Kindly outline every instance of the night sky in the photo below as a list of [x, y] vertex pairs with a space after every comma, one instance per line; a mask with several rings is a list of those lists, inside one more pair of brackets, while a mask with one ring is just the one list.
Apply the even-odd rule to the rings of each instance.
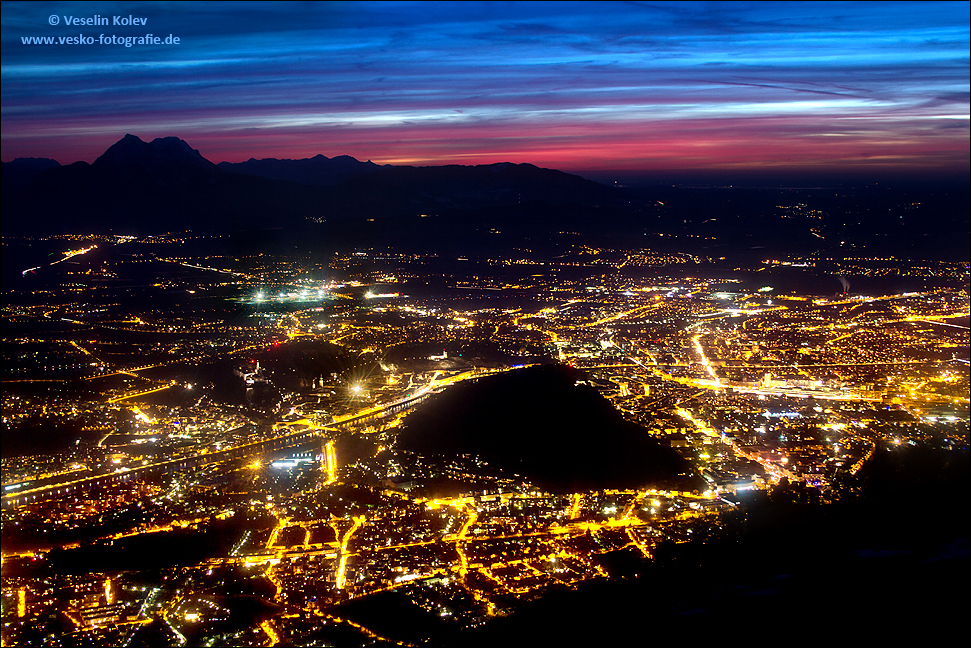
[[[2, 158], [51, 157], [63, 163], [93, 160], [127, 132], [145, 139], [180, 136], [212, 161], [347, 155], [380, 163], [429, 165], [524, 162], [576, 172], [690, 170], [729, 173], [869, 172], [968, 175], [969, 167], [969, 2], [755, 3], [270, 3], [4, 2], [2, 8]], [[146, 26], [65, 26], [65, 16], [88, 18], [98, 15], [146, 17]], [[98, 36], [145, 36], [179, 36], [179, 45], [101, 45]], [[94, 36], [94, 45], [28, 45], [25, 36]]]

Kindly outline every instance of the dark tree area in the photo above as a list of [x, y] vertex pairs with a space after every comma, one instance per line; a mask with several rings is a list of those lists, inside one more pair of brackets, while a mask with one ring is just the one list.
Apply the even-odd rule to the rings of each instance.
[[684, 489], [704, 488], [703, 482], [674, 450], [660, 445], [641, 427], [626, 421], [594, 388], [576, 382], [586, 378], [582, 372], [560, 365], [532, 367], [453, 386], [446, 392], [431, 399], [408, 418], [407, 427], [398, 438], [401, 448], [423, 454], [477, 455], [496, 467], [523, 476], [548, 491], [558, 492], [651, 486]]
[[209, 558], [226, 555], [248, 528], [272, 528], [272, 518], [251, 518], [241, 514], [225, 520], [213, 518], [196, 528], [176, 529], [169, 531], [129, 536], [116, 540], [102, 540], [73, 549], [53, 548], [48, 555], [49, 570], [56, 574], [81, 574], [95, 572], [138, 571], [180, 565], [193, 565]]
[[631, 622], [654, 638], [726, 641], [773, 637], [799, 642], [826, 637], [843, 641], [905, 641], [918, 638], [927, 644], [960, 636], [968, 605], [969, 527], [964, 497], [969, 481], [969, 454], [919, 448], [881, 449], [860, 473], [823, 498], [803, 486], [784, 483], [767, 493], [754, 493], [715, 525], [683, 544], [660, 544], [653, 561], [627, 567], [627, 577], [588, 583], [574, 591], [557, 591], [477, 630], [466, 633], [455, 646], [524, 645], [524, 637], [536, 637], [528, 645], [627, 645]]

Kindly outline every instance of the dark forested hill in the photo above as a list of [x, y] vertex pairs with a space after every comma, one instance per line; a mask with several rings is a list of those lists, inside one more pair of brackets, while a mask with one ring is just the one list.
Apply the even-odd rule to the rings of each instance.
[[701, 488], [700, 478], [693, 475], [689, 466], [676, 452], [655, 442], [644, 429], [627, 421], [592, 387], [576, 383], [585, 376], [572, 368], [557, 365], [533, 367], [485, 378], [473, 383], [460, 383], [431, 399], [408, 417], [406, 428], [398, 438], [403, 449], [424, 453], [453, 455], [470, 454], [478, 455], [496, 467], [521, 475], [547, 490], [562, 492], [607, 488], [657, 486]]

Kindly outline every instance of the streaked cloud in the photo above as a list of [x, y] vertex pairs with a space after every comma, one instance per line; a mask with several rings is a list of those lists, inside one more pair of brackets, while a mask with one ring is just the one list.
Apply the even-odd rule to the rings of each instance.
[[[148, 138], [177, 134], [213, 160], [348, 154], [364, 159], [422, 163], [515, 161], [572, 169], [703, 168], [884, 164], [930, 168], [969, 167], [969, 4], [965, 3], [68, 3], [4, 3], [2, 17], [2, 157], [37, 156], [91, 160], [127, 131]], [[144, 32], [180, 35], [180, 46], [28, 46], [22, 36], [113, 33], [137, 36]], [[148, 16], [148, 28], [54, 28], [46, 23], [49, 15], [131, 15]]]

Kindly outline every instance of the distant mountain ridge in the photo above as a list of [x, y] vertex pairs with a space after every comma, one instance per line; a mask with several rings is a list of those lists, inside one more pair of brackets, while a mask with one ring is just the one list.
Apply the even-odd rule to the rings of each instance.
[[90, 164], [81, 161], [63, 167], [54, 161], [17, 160], [3, 165], [3, 209], [15, 218], [5, 220], [4, 233], [35, 234], [82, 232], [149, 234], [164, 231], [228, 231], [274, 227], [291, 228], [364, 217], [392, 219], [433, 211], [494, 209], [530, 201], [548, 205], [603, 203], [615, 190], [575, 175], [525, 164], [505, 163], [479, 166], [407, 167], [382, 166], [345, 156], [330, 158], [320, 155], [303, 160], [251, 159], [246, 162], [214, 164], [180, 138], [166, 137], [146, 142], [128, 133]]
[[1, 163], [3, 188], [4, 192], [18, 192], [30, 181], [45, 171], [61, 166], [58, 161], [48, 158], [17, 158], [12, 161]]
[[876, 253], [916, 259], [967, 260], [969, 233], [968, 187], [951, 184], [922, 189], [893, 184], [839, 188], [747, 188], [664, 185], [624, 188], [612, 187], [557, 170], [511, 162], [473, 166], [383, 166], [345, 156], [316, 156], [300, 160], [251, 159], [246, 162], [213, 164], [179, 137], [163, 137], [148, 142], [127, 134], [91, 163], [81, 162], [65, 165], [46, 158], [23, 158], [2, 164], [3, 235], [110, 234], [146, 235], [187, 231], [217, 234], [248, 231], [258, 245], [268, 245], [267, 232], [272, 229], [280, 247], [308, 246], [314, 249], [399, 246], [462, 255], [520, 248], [538, 254], [558, 254], [567, 237], [583, 236], [587, 243], [612, 248], [629, 246], [751, 261], [763, 255], [762, 247], [787, 255]]
[[285, 159], [267, 158], [258, 160], [253, 158], [241, 163], [220, 162], [217, 167], [227, 171], [278, 180], [285, 180], [315, 186], [331, 186], [343, 180], [363, 174], [372, 172], [382, 168], [370, 161], [361, 162], [351, 156], [343, 155], [331, 158], [319, 154], [311, 158], [299, 159]]
[[130, 133], [110, 147], [91, 164], [80, 162], [52, 168], [37, 174], [22, 187], [8, 189], [5, 174], [2, 195], [4, 213], [13, 217], [4, 219], [4, 234], [103, 233], [126, 233], [140, 235], [191, 229], [213, 231], [260, 227], [271, 214], [278, 218], [278, 226], [293, 226], [319, 213], [320, 198], [311, 187], [224, 172], [182, 140], [174, 137], [159, 138], [147, 143]]
[[432, 167], [399, 166], [382, 168], [379, 172], [357, 176], [342, 184], [349, 190], [345, 194], [357, 201], [359, 206], [372, 210], [386, 209], [393, 204], [409, 203], [437, 208], [454, 208], [466, 210], [534, 202], [553, 204], [577, 203], [594, 205], [608, 201], [615, 195], [613, 189], [568, 173], [527, 164], [503, 163], [473, 166], [451, 165]]

